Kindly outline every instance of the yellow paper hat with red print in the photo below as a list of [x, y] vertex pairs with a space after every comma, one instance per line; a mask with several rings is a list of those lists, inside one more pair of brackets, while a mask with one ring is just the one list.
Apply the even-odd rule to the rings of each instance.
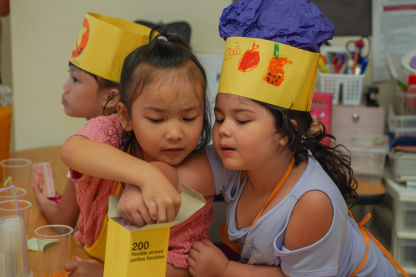
[[308, 0], [239, 0], [225, 9], [221, 17], [219, 26], [220, 34], [226, 40], [224, 57], [218, 93], [234, 94], [256, 100], [276, 106], [299, 111], [310, 111], [313, 93], [319, 55], [319, 48], [322, 43], [333, 37], [334, 28], [331, 22], [320, 11], [317, 7]]
[[86, 13], [77, 41], [74, 47], [70, 61], [72, 64], [92, 74], [114, 82], [120, 82], [121, 71], [125, 57], [136, 48], [140, 46], [148, 43], [151, 29], [145, 26], [126, 20], [93, 13]]

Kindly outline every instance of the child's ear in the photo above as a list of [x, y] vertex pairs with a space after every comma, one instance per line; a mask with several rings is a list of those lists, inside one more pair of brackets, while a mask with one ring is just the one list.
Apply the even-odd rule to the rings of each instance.
[[119, 100], [119, 90], [114, 88], [113, 88], [106, 91], [106, 95], [103, 100], [103, 104], [102, 102], [103, 107], [106, 107], [107, 110], [111, 109], [115, 109], [117, 104]]
[[285, 146], [286, 146], [288, 142], [288, 138], [285, 134], [285, 136], [281, 136], [279, 133], [278, 142], [279, 144], [284, 147]]
[[119, 102], [117, 104], [117, 111], [119, 119], [119, 120], [124, 131], [128, 131], [127, 132], [132, 130], [132, 127], [130, 122], [128, 113], [127, 109], [123, 103]]

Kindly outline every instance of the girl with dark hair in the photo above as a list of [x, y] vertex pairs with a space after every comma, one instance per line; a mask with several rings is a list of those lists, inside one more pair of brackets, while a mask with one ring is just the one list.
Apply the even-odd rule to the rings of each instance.
[[[205, 148], [210, 138], [210, 126], [208, 114], [205, 71], [189, 47], [176, 36], [166, 32], [161, 25], [151, 32], [149, 42], [131, 52], [124, 61], [121, 77], [121, 89], [117, 106], [117, 114], [94, 118], [67, 140], [61, 151], [61, 156], [64, 162], [70, 169], [72, 181], [76, 184], [77, 198], [81, 211], [81, 217], [78, 224], [79, 230], [75, 236], [83, 243], [90, 254], [103, 261], [105, 256], [106, 216], [108, 196], [134, 190], [143, 196], [144, 203], [149, 207], [144, 218], [147, 223], [172, 221], [175, 217], [181, 202], [178, 191], [171, 184], [183, 183], [182, 174], [177, 175], [172, 166], [179, 166], [191, 155]], [[213, 197], [206, 197], [206, 205], [185, 221], [172, 228], [170, 235], [168, 257], [167, 276], [189, 276], [187, 265], [188, 252], [193, 242], [208, 238], [208, 233], [213, 214], [212, 205]], [[103, 268], [102, 264], [89, 260], [80, 259], [67, 264], [67, 270], [72, 272], [71, 276], [83, 276], [88, 272], [89, 276], [101, 276]], [[125, 218], [132, 223], [135, 219], [135, 215]]]
[[214, 177], [216, 193], [223, 194], [227, 206], [226, 223], [221, 234], [225, 242], [240, 255], [240, 261], [230, 261], [218, 248], [208, 241], [194, 242], [188, 259], [191, 275], [196, 276], [340, 276], [397, 276], [393, 258], [384, 248], [379, 248], [377, 243], [363, 226], [365, 222], [357, 224], [348, 213], [357, 196], [355, 191], [357, 184], [350, 165], [350, 158], [344, 154], [331, 138], [332, 146], [326, 146], [321, 143], [322, 138], [328, 137], [323, 126], [314, 132], [310, 112], [320, 45], [333, 36], [334, 26], [313, 3], [307, 0], [239, 0], [225, 9], [220, 20], [220, 34], [226, 41], [226, 49], [215, 108], [215, 123], [213, 129], [213, 142], [215, 149], [209, 148], [207, 152]]

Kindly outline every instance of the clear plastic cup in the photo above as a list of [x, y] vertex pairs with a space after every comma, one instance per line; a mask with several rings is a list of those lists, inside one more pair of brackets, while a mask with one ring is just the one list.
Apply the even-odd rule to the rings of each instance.
[[29, 220], [29, 212], [32, 205], [29, 201], [23, 200], [5, 200], [0, 202], [0, 276], [22, 276], [26, 277], [32, 275], [27, 254], [27, 231]]
[[29, 234], [31, 230], [28, 230], [29, 226], [30, 209], [32, 205], [32, 203], [26, 200], [3, 200], [5, 201], [0, 201], [0, 217], [11, 216], [17, 216], [21, 217], [24, 223], [24, 229], [26, 234]]
[[[9, 200], [13, 200], [15, 199], [14, 192], [15, 192], [14, 189], [10, 189], [6, 190], [0, 191], [0, 201]], [[20, 200], [28, 200], [28, 197], [27, 192], [25, 189], [16, 187], [15, 189], [16, 191], [16, 198]]]
[[2, 168], [3, 176], [3, 182], [10, 176], [13, 184], [17, 187], [23, 188], [27, 190], [31, 188], [32, 180], [32, 161], [28, 159], [22, 158], [12, 158], [6, 159], [1, 161], [0, 164]]
[[42, 251], [42, 272], [41, 277], [49, 277], [56, 276], [63, 277], [68, 275], [65, 271], [65, 263], [69, 260], [71, 236], [73, 232], [73, 228], [69, 226], [65, 225], [45, 225], [39, 227], [35, 229], [34, 233], [37, 240], [38, 246], [38, 250]]

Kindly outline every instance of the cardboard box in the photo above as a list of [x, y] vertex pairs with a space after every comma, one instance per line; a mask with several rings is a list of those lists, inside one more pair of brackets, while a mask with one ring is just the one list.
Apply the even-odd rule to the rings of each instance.
[[205, 200], [203, 196], [187, 187], [183, 185], [182, 200], [182, 204], [179, 212], [174, 222], [147, 225], [141, 228], [127, 225], [124, 220], [120, 218], [117, 208], [119, 196], [110, 196], [109, 200], [108, 213], [109, 218], [108, 225], [106, 249], [104, 268], [104, 277], [123, 277], [144, 276], [161, 277], [166, 275], [166, 270], [169, 236], [171, 227], [184, 221], [205, 205]]

